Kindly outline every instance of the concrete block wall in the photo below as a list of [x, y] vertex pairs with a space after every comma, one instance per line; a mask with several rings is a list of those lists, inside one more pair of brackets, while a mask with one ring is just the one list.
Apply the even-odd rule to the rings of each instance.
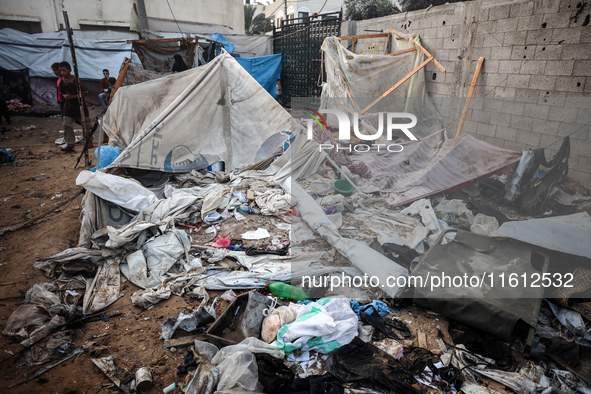
[[363, 21], [343, 23], [342, 34], [367, 34], [394, 29], [400, 32], [419, 34], [423, 45], [448, 71], [444, 75], [432, 62], [425, 68], [427, 89], [437, 105], [451, 136], [455, 133], [479, 57], [486, 57], [462, 132], [503, 147], [518, 149], [545, 147], [548, 159], [557, 151], [564, 136], [571, 135], [571, 150], [569, 177], [591, 189], [591, 41], [590, 4], [574, 0], [476, 0], [468, 2], [454, 3], [422, 10]]

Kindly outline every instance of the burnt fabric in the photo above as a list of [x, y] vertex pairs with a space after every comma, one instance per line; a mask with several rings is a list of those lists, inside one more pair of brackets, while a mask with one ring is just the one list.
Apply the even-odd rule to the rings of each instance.
[[547, 271], [548, 257], [528, 245], [515, 243], [505, 239], [495, 239], [474, 233], [458, 230], [454, 240], [442, 246], [439, 242], [442, 238], [427, 252], [412, 272], [412, 276], [420, 276], [426, 284], [428, 276], [437, 276], [460, 277], [465, 276], [483, 278], [478, 287], [464, 286], [456, 287], [447, 283], [432, 289], [428, 287], [415, 287], [414, 300], [416, 304], [473, 327], [497, 336], [505, 340], [510, 340], [515, 326], [521, 320], [531, 327], [535, 328], [544, 291], [543, 287], [506, 286], [502, 287], [500, 279], [504, 274], [506, 279], [510, 273], [518, 273], [530, 278], [543, 273], [532, 267], [532, 263], [541, 262], [540, 269]]
[[413, 375], [422, 371], [428, 362], [437, 362], [436, 357], [426, 349], [409, 347], [405, 349], [404, 356], [401, 360], [397, 360], [392, 356], [370, 343], [366, 343], [356, 336], [352, 342], [336, 350], [329, 355], [324, 365], [326, 371], [344, 382], [378, 386], [384, 389], [396, 392], [418, 392], [411, 386], [414, 381]]
[[298, 394], [344, 394], [344, 388], [341, 382], [336, 378], [327, 374], [328, 375], [314, 375], [303, 378], [297, 378], [292, 381], [283, 393]]
[[285, 391], [295, 376], [293, 372], [283, 364], [283, 360], [280, 360], [265, 353], [258, 353], [254, 355], [256, 357], [259, 374], [259, 381], [263, 387], [265, 393], [274, 394], [279, 394]]

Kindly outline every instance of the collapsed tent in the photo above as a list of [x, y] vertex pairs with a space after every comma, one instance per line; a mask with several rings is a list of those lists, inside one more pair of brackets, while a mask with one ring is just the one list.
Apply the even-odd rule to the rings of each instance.
[[[174, 75], [119, 89], [105, 115], [104, 128], [110, 139], [112, 145], [119, 147], [122, 153], [109, 168], [122, 167], [170, 172], [185, 172], [205, 168], [214, 163], [223, 161], [228, 169], [253, 162], [259, 146], [252, 141], [263, 142], [274, 133], [290, 129], [290, 116], [229, 54], [222, 54], [206, 65]], [[140, 96], [143, 100], [134, 100]]]
[[[425, 78], [423, 68], [414, 73], [411, 78], [397, 88], [365, 114], [365, 109], [378, 97], [394, 86], [412, 71], [424, 63], [425, 55], [421, 50], [418, 35], [414, 34], [411, 38], [397, 40], [395, 35], [391, 33], [392, 53], [400, 52], [397, 56], [379, 55], [359, 55], [347, 50], [337, 37], [329, 37], [323, 42], [322, 49], [324, 54], [327, 80], [322, 89], [322, 108], [346, 110], [351, 113], [356, 112], [360, 113], [360, 119], [373, 135], [379, 127], [376, 115], [382, 112], [405, 112], [413, 114], [417, 117], [417, 127], [412, 130], [417, 137], [424, 137], [442, 128], [440, 115], [431, 100], [425, 89]], [[333, 115], [326, 118], [329, 126], [339, 126]]]

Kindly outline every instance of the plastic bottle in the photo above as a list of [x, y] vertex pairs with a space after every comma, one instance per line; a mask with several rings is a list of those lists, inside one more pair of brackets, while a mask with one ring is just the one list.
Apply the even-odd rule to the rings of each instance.
[[266, 286], [270, 292], [277, 296], [290, 299], [297, 300], [303, 300], [311, 298], [311, 296], [305, 292], [302, 288], [294, 286], [281, 282], [273, 282], [275, 283], [270, 283]]

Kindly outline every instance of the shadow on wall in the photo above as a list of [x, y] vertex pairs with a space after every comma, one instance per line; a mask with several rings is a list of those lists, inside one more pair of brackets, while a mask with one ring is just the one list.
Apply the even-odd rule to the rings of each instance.
[[406, 12], [414, 11], [428, 8], [430, 6], [436, 6], [443, 5], [449, 3], [459, 2], [462, 0], [398, 0], [399, 3], [403, 11]]

